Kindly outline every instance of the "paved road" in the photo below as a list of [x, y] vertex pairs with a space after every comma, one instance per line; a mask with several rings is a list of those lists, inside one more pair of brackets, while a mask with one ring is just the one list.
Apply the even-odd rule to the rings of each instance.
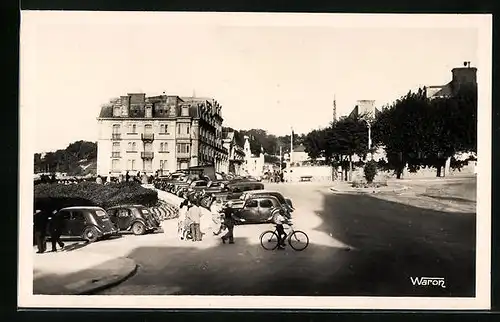
[[[222, 245], [219, 239], [213, 237], [211, 231], [204, 225], [206, 234], [202, 243], [186, 242], [175, 239], [176, 225], [175, 221], [165, 221], [165, 233], [143, 236], [128, 236], [87, 246], [98, 252], [105, 252], [134, 259], [140, 265], [136, 275], [119, 285], [99, 294], [158, 295], [312, 295], [347, 296], [351, 295], [384, 296], [473, 296], [475, 275], [475, 213], [462, 212], [442, 212], [411, 206], [407, 203], [390, 201], [366, 195], [333, 194], [326, 186], [310, 183], [285, 185], [269, 184], [265, 188], [279, 190], [292, 199], [297, 210], [294, 214], [295, 228], [303, 230], [310, 236], [311, 244], [304, 252], [296, 252], [291, 249], [280, 251], [264, 251], [259, 244], [259, 235], [269, 225], [238, 226], [235, 231], [236, 241], [234, 245]], [[409, 278], [422, 276], [445, 277], [446, 288], [427, 286], [414, 287]]]

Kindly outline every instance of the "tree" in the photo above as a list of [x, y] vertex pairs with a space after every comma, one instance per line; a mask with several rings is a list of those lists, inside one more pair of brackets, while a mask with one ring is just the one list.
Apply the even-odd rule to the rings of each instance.
[[394, 170], [399, 179], [406, 165], [411, 172], [417, 171], [421, 167], [435, 167], [437, 176], [441, 176], [441, 171], [447, 160], [458, 152], [467, 152], [476, 151], [477, 141], [477, 94], [475, 88], [464, 87], [453, 97], [428, 100], [422, 88], [415, 93], [410, 92], [405, 96], [395, 102], [378, 115], [372, 127], [373, 139], [375, 145], [384, 147], [387, 155], [387, 168]]
[[321, 129], [319, 130], [314, 130], [308, 133], [305, 137], [303, 141], [306, 153], [308, 153], [309, 157], [312, 159], [320, 158], [325, 156], [326, 142], [326, 129]]
[[405, 165], [409, 167], [410, 171], [417, 171], [421, 165], [421, 155], [425, 151], [432, 132], [432, 113], [424, 90], [420, 89], [415, 93], [409, 92], [407, 95], [399, 99], [389, 107], [385, 109], [376, 117], [375, 121], [372, 125], [372, 136], [375, 146], [384, 146], [387, 156], [387, 167], [395, 172], [397, 178], [401, 178]]

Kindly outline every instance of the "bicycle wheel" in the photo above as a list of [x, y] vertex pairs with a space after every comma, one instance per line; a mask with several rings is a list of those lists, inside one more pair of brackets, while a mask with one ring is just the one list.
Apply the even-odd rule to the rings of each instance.
[[308, 245], [309, 243], [309, 239], [307, 235], [307, 234], [302, 231], [297, 230], [292, 233], [288, 239], [288, 242], [292, 249], [296, 250], [297, 251], [301, 251], [305, 249]]
[[278, 237], [276, 233], [272, 231], [266, 231], [261, 234], [260, 239], [261, 245], [264, 249], [269, 250], [273, 250], [277, 248], [278, 246]]

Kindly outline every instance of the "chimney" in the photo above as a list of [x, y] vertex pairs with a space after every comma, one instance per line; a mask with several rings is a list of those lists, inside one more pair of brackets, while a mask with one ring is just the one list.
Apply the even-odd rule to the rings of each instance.
[[473, 67], [459, 67], [461, 68], [456, 68], [452, 69], [452, 82], [457, 85], [459, 86], [465, 84], [477, 85], [477, 80], [476, 76], [477, 72], [477, 68]]

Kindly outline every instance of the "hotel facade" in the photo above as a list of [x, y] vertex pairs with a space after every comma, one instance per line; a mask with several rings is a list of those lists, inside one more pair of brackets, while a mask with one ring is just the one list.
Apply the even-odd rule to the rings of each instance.
[[207, 165], [214, 165], [215, 169], [220, 172], [228, 168], [228, 150], [223, 146], [222, 135], [222, 124], [221, 107], [217, 101], [211, 98], [185, 97], [166, 95], [148, 97], [143, 93], [132, 93], [111, 100], [102, 106], [98, 119], [98, 142], [97, 173], [102, 176], [123, 174], [129, 171], [132, 175], [137, 172], [153, 174], [157, 171], [163, 174], [194, 166]]

